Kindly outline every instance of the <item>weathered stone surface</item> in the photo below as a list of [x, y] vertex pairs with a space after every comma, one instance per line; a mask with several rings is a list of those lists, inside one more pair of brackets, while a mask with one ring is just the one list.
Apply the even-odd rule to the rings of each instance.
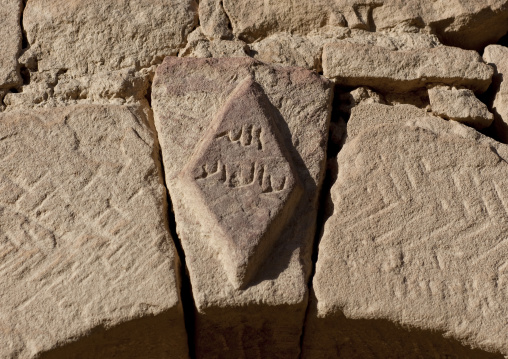
[[412, 105], [404, 104], [391, 106], [379, 103], [374, 103], [362, 102], [361, 104], [352, 108], [350, 118], [347, 124], [347, 135], [348, 141], [355, 137], [360, 133], [367, 128], [375, 126], [391, 124], [396, 125], [403, 125], [410, 119], [432, 116], [425, 110]]
[[333, 356], [358, 357], [438, 357], [449, 356], [478, 358], [495, 357], [508, 354], [508, 324], [506, 320], [508, 308], [508, 271], [506, 234], [508, 229], [508, 146], [500, 144], [457, 122], [428, 117], [406, 121], [406, 125], [394, 124], [367, 127], [344, 146], [338, 157], [338, 175], [331, 192], [330, 204], [334, 212], [326, 221], [320, 245], [313, 286], [315, 293], [314, 309], [308, 317], [304, 339], [303, 358], [325, 358]]
[[321, 52], [322, 46], [314, 44], [311, 40], [304, 36], [287, 33], [277, 33], [251, 45], [252, 56], [256, 59], [269, 63], [274, 63], [291, 66], [297, 66], [309, 69], [320, 69], [321, 57]]
[[124, 105], [137, 105], [143, 101], [156, 67], [166, 55], [176, 55], [181, 48], [185, 46], [188, 35], [198, 23], [198, 10], [195, 0], [159, 0], [155, 1], [137, 0], [97, 1], [35, 0], [27, 3], [23, 16], [23, 23], [29, 45], [18, 61], [25, 70], [27, 81], [21, 92], [8, 94], [6, 99], [7, 111], [30, 108], [94, 103]]
[[383, 47], [392, 50], [399, 50], [428, 49], [440, 46], [439, 40], [433, 35], [422, 33], [410, 33], [399, 31], [371, 32], [359, 29], [353, 29], [329, 26], [312, 31], [306, 36], [284, 32], [274, 34], [250, 45], [253, 57], [262, 61], [273, 63], [278, 63], [291, 66], [298, 66], [319, 71], [323, 70], [320, 62], [324, 44], [344, 41], [350, 43]]
[[331, 84], [317, 74], [303, 69], [271, 66], [248, 58], [214, 59], [167, 58], [157, 71], [152, 94], [156, 125], [161, 145], [167, 184], [173, 204], [178, 234], [184, 250], [197, 311], [196, 322], [196, 357], [240, 357], [257, 352], [262, 357], [297, 357], [299, 350], [299, 342], [307, 300], [307, 281], [311, 268], [310, 257], [315, 226], [318, 193], [323, 177], [326, 142], [331, 105]]
[[0, 358], [93, 358], [118, 357], [124, 358], [156, 357], [186, 358], [187, 343], [179, 291], [178, 259], [169, 232], [166, 217], [165, 189], [162, 182], [153, 135], [142, 112], [119, 106], [75, 106], [64, 108], [26, 112], [10, 112], [0, 116]]
[[230, 26], [229, 20], [224, 10], [223, 5], [221, 0], [201, 0], [199, 3], [199, 17], [201, 26], [205, 35], [210, 39], [231, 39], [233, 36]]
[[508, 143], [508, 80], [504, 78], [506, 73], [508, 76], [508, 48], [500, 45], [492, 45], [485, 48], [483, 57], [486, 62], [495, 66], [496, 71], [493, 79], [493, 83], [492, 87], [495, 94], [494, 100], [490, 107], [494, 114], [494, 119], [493, 128], [496, 138], [504, 143]]
[[323, 0], [313, 1], [307, 0], [295, 2], [287, 1], [271, 1], [259, 0], [245, 1], [225, 0], [221, 2], [214, 0], [206, 0], [206, 10], [200, 11], [204, 15], [200, 20], [203, 27], [217, 30], [206, 30], [210, 33], [216, 32], [220, 34], [226, 31], [224, 18], [229, 17], [234, 35], [251, 43], [279, 32], [288, 32], [301, 35], [307, 34], [311, 31], [329, 25], [339, 27], [347, 26], [352, 29], [373, 30], [391, 29], [410, 26], [420, 28], [427, 28], [438, 35], [446, 44], [471, 49], [480, 49], [490, 43], [494, 43], [508, 31], [508, 0], [490, 0], [486, 1], [470, 0], [435, 1], [417, 0], [340, 0], [331, 2]]
[[22, 0], [3, 0], [0, 9], [0, 89], [15, 87], [21, 84], [21, 78], [18, 67], [17, 57], [21, 47], [22, 38], [21, 29], [19, 22], [22, 8]]
[[299, 34], [306, 34], [312, 30], [328, 25], [339, 26], [348, 26], [352, 28], [359, 28], [366, 29], [370, 28], [369, 15], [372, 8], [379, 5], [382, 1], [378, 0], [343, 0], [336, 2], [331, 2], [323, 0], [313, 1], [306, 0], [295, 3], [289, 3], [285, 1], [272, 1], [256, 0], [245, 2], [241, 1], [225, 0], [223, 3], [224, 9], [229, 16], [234, 34], [240, 38], [249, 42], [261, 39], [277, 32], [289, 32]]
[[491, 125], [494, 118], [492, 113], [489, 112], [486, 105], [476, 98], [475, 94], [471, 90], [465, 89], [458, 89], [454, 87], [444, 86], [437, 85], [430, 88], [428, 92], [431, 107], [434, 114], [441, 117], [470, 125], [478, 129], [482, 129]]
[[186, 37], [197, 23], [197, 6], [193, 0], [163, 0], [151, 1], [143, 0], [106, 2], [98, 0], [89, 1], [45, 0], [30, 0], [24, 11], [23, 23], [31, 47], [30, 52], [37, 58], [39, 71], [64, 69], [81, 74], [90, 74], [105, 70], [118, 70], [124, 68], [138, 69], [159, 63], [164, 56], [177, 54], [178, 50], [185, 44]]
[[218, 39], [210, 41], [204, 34], [201, 26], [193, 31], [187, 38], [187, 44], [179, 53], [179, 57], [213, 58], [230, 57], [248, 57], [248, 48], [247, 44], [239, 40], [222, 40]]
[[443, 43], [468, 49], [474, 49], [479, 50], [490, 43], [494, 43], [508, 31], [508, 0], [487, 0], [483, 1], [473, 0], [438, 0], [434, 1], [418, 0], [383, 0], [383, 6], [374, 8], [371, 14], [377, 30], [394, 27], [401, 24], [413, 24], [420, 27], [426, 26], [439, 36]]
[[385, 91], [409, 91], [424, 87], [430, 83], [439, 83], [458, 86], [463, 86], [479, 92], [485, 91], [490, 84], [493, 73], [492, 67], [484, 63], [479, 55], [474, 51], [442, 46], [431, 49], [427, 49], [408, 51], [392, 51], [381, 47], [352, 44], [344, 42], [324, 44], [323, 52], [323, 75], [334, 80], [337, 84], [352, 86], [367, 86]]

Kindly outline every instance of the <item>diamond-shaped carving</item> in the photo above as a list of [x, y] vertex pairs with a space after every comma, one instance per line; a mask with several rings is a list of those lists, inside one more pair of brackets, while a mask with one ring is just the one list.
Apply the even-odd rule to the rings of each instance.
[[222, 261], [229, 279], [236, 288], [245, 287], [256, 273], [284, 228], [302, 194], [302, 188], [276, 125], [276, 111], [261, 87], [249, 77], [240, 83], [217, 114], [192, 157], [180, 175], [190, 200], [198, 212], [198, 217], [206, 232], [210, 233], [214, 245], [218, 246], [222, 253]]

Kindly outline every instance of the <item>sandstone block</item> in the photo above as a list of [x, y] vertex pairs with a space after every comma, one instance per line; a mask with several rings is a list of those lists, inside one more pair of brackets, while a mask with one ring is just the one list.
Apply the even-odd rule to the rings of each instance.
[[21, 28], [19, 23], [22, 9], [22, 0], [3, 0], [0, 9], [0, 89], [19, 86], [22, 82], [18, 67], [17, 57], [21, 49], [22, 36], [21, 32]]
[[402, 24], [411, 24], [421, 27], [429, 27], [445, 44], [470, 49], [480, 50], [488, 44], [497, 42], [508, 30], [508, 0], [490, 0], [486, 1], [470, 0], [438, 0], [434, 1], [416, 0], [384, 0], [383, 5], [373, 9], [372, 18], [377, 30], [389, 29]]
[[330, 205], [335, 210], [326, 222], [320, 244], [314, 281], [315, 301], [306, 326], [303, 351], [303, 358], [327, 358], [333, 356], [357, 358], [370, 357], [422, 357], [499, 358], [508, 354], [508, 324], [506, 320], [508, 308], [508, 270], [506, 233], [508, 229], [508, 146], [500, 144], [457, 122], [428, 117], [399, 124], [368, 126], [344, 146], [338, 157], [338, 175], [331, 191]]
[[486, 46], [483, 57], [486, 62], [495, 66], [495, 74], [493, 78], [493, 83], [492, 88], [495, 93], [495, 97], [493, 102], [491, 105], [491, 109], [494, 113], [494, 119], [493, 128], [496, 138], [505, 143], [508, 143], [508, 81], [503, 77], [508, 76], [508, 48], [498, 45], [491, 45], [487, 47]]
[[229, 15], [234, 35], [250, 43], [278, 32], [288, 32], [303, 35], [315, 29], [328, 25], [364, 29], [370, 29], [373, 24], [369, 21], [372, 9], [382, 4], [382, 0], [344, 0], [332, 2], [324, 0], [311, 1], [307, 0], [295, 2], [283, 1], [273, 1], [255, 0], [246, 2], [230, 0], [222, 1], [225, 12]]
[[474, 51], [442, 46], [434, 48], [409, 51], [392, 51], [381, 47], [352, 44], [343, 42], [325, 44], [323, 51], [323, 75], [333, 80], [338, 84], [350, 86], [367, 86], [385, 91], [405, 92], [423, 88], [430, 83], [439, 83], [466, 87], [478, 92], [484, 92], [490, 84], [493, 73], [492, 67], [484, 63], [479, 55]]
[[371, 32], [359, 29], [352, 29], [340, 27], [326, 26], [312, 31], [306, 36], [284, 32], [276, 33], [250, 45], [252, 56], [264, 62], [281, 64], [302, 67], [322, 72], [321, 59], [324, 44], [344, 41], [350, 43], [384, 47], [394, 51], [399, 50], [428, 49], [440, 46], [438, 39], [433, 35], [422, 33], [390, 32]]
[[200, 26], [193, 31], [187, 38], [187, 44], [185, 48], [181, 49], [178, 55], [180, 57], [212, 58], [231, 57], [248, 57], [248, 48], [247, 44], [239, 40], [226, 40], [216, 39], [212, 40], [208, 39], [203, 32], [203, 28]]
[[159, 63], [164, 56], [177, 54], [179, 49], [185, 44], [186, 38], [197, 23], [197, 6], [194, 0], [158, 0], [154, 1], [140, 0], [129, 1], [125, 0], [111, 2], [98, 0], [86, 1], [48, 0], [30, 0], [24, 12], [23, 23], [31, 47], [30, 51], [37, 60], [39, 71], [65, 69], [77, 74], [91, 74], [104, 70], [116, 70], [127, 68], [138, 70]]
[[382, 125], [386, 125], [390, 124], [402, 126], [409, 120], [431, 116], [426, 110], [407, 104], [403, 104], [391, 106], [379, 103], [369, 103], [363, 102], [359, 105], [352, 108], [350, 118], [347, 124], [347, 137], [349, 141], [355, 137], [360, 133], [367, 128]]
[[138, 358], [142, 357], [186, 358], [188, 350], [179, 290], [179, 264], [167, 223], [166, 191], [163, 185], [152, 131], [141, 112], [127, 107], [89, 105], [25, 112], [9, 112], [0, 116], [0, 358]]
[[323, 178], [326, 143], [331, 106], [331, 83], [312, 72], [297, 68], [270, 66], [249, 58], [207, 59], [175, 58], [168, 57], [158, 69], [154, 80], [152, 98], [165, 169], [166, 181], [173, 205], [179, 238], [182, 242], [196, 306], [196, 355], [200, 358], [237, 357], [258, 353], [260, 357], [297, 357], [308, 293], [306, 284], [311, 268], [310, 258], [315, 224], [318, 192]]
[[467, 89], [458, 89], [454, 87], [442, 86], [437, 85], [430, 88], [428, 92], [433, 114], [450, 120], [454, 120], [460, 122], [470, 125], [478, 129], [482, 129], [491, 125], [494, 118], [492, 113], [489, 112], [486, 105], [476, 98], [472, 91]]

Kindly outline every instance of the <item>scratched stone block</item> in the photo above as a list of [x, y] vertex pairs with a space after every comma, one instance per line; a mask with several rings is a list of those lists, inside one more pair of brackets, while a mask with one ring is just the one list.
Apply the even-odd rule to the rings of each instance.
[[19, 71], [17, 58], [21, 49], [22, 36], [21, 32], [20, 19], [22, 8], [22, 0], [3, 0], [0, 9], [0, 47], [2, 50], [0, 53], [0, 98], [2, 88], [8, 89], [20, 85], [22, 81]]
[[166, 220], [166, 192], [163, 186], [152, 133], [143, 114], [128, 107], [86, 105], [25, 112], [10, 112], [0, 116], [0, 358], [130, 358], [151, 357], [186, 358], [187, 342], [179, 293], [178, 262]]
[[167, 184], [176, 218], [177, 232], [184, 250], [196, 307], [196, 355], [200, 358], [237, 357], [258, 353], [260, 357], [297, 357], [308, 293], [307, 282], [311, 268], [311, 254], [316, 218], [318, 193], [322, 182], [331, 100], [330, 83], [315, 73], [302, 69], [270, 66], [248, 58], [208, 59], [189, 59], [167, 58], [157, 71], [154, 81], [152, 98], [157, 129], [161, 146]]
[[500, 358], [508, 353], [508, 147], [458, 123], [429, 116], [424, 118], [367, 126], [346, 143], [338, 156], [338, 174], [328, 202], [334, 213], [327, 219], [320, 244], [313, 286], [315, 297], [307, 321], [303, 349], [303, 358], [328, 358], [330, 353], [353, 358], [376, 357], [413, 357]]

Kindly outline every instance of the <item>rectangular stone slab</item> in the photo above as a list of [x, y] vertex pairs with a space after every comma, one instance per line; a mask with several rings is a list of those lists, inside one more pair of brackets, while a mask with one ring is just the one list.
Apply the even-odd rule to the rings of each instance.
[[158, 69], [154, 79], [152, 97], [156, 125], [162, 151], [166, 180], [176, 218], [177, 232], [184, 250], [197, 311], [195, 340], [197, 357], [244, 357], [247, 353], [260, 352], [262, 357], [297, 357], [308, 293], [307, 282], [311, 267], [310, 259], [314, 235], [318, 195], [323, 177], [326, 144], [331, 106], [330, 82], [307, 70], [297, 68], [270, 66], [249, 58], [195, 59], [167, 57]]
[[23, 18], [23, 23], [30, 46], [30, 51], [38, 61], [38, 71], [67, 69], [72, 74], [93, 74], [102, 70], [116, 70], [128, 68], [137, 70], [158, 63], [164, 56], [175, 54], [185, 44], [186, 38], [197, 23], [197, 6], [194, 0], [119, 0], [113, 1], [91, 0], [32, 0], [27, 3]]
[[11, 112], [0, 115], [0, 357], [33, 358], [39, 355], [43, 358], [101, 358], [110, 357], [133, 358], [145, 357], [186, 358], [188, 353], [181, 300], [179, 294], [179, 264], [167, 223], [166, 191], [163, 185], [154, 134], [142, 112], [127, 107], [84, 105], [26, 112]]
[[508, 147], [482, 135], [474, 130], [456, 122], [428, 116], [397, 123], [365, 127], [343, 147], [338, 156], [338, 176], [332, 188], [329, 206], [335, 210], [326, 222], [320, 243], [313, 285], [315, 296], [306, 324], [303, 352], [303, 358], [328, 358], [330, 352], [347, 358], [382, 357], [416, 357], [501, 358], [508, 353], [508, 255]]
[[[14, 87], [21, 84], [21, 78], [19, 72], [17, 58], [21, 48], [22, 37], [21, 30], [20, 19], [22, 8], [22, 0], [3, 0], [0, 9], [0, 89]], [[1, 98], [1, 90], [0, 95]]]
[[334, 80], [337, 84], [351, 86], [367, 86], [384, 91], [393, 91], [400, 92], [411, 91], [426, 87], [430, 83], [437, 83], [467, 87], [477, 92], [484, 92], [490, 84], [493, 73], [493, 68], [483, 62], [479, 54], [475, 51], [443, 46], [430, 49], [417, 49], [409, 51], [394, 51], [382, 47], [353, 44], [344, 41], [325, 44], [323, 50], [323, 75]]

